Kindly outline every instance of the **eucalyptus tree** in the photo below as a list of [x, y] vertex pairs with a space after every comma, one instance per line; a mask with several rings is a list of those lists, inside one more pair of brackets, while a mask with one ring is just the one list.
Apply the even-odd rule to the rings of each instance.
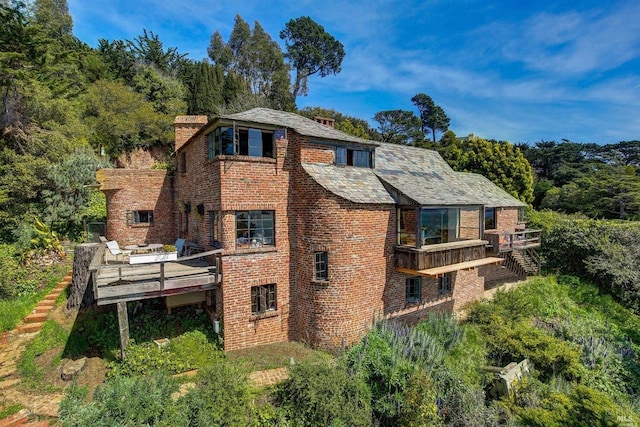
[[295, 109], [295, 100], [289, 90], [289, 68], [285, 62], [283, 51], [256, 20], [253, 31], [249, 24], [236, 14], [234, 26], [226, 43], [221, 35], [217, 30], [211, 37], [210, 44], [207, 50], [210, 59], [224, 71], [225, 77], [229, 77], [230, 81], [226, 83], [227, 101], [232, 103], [233, 99], [228, 97], [229, 91], [239, 93], [246, 88], [254, 95], [264, 99], [274, 108], [291, 111]]
[[307, 16], [290, 20], [286, 25], [285, 29], [280, 32], [280, 38], [285, 41], [286, 49], [286, 57], [297, 72], [293, 86], [293, 96], [304, 95], [308, 94], [307, 80], [309, 76], [317, 74], [323, 77], [333, 74], [337, 75], [341, 70], [341, 66], [345, 53], [343, 45], [330, 34], [320, 25]]

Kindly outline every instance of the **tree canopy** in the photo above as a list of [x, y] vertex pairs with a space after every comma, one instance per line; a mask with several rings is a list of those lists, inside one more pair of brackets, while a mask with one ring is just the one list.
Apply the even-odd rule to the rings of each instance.
[[284, 29], [280, 33], [280, 38], [284, 40], [287, 52], [286, 57], [291, 63], [296, 72], [296, 76], [293, 86], [293, 97], [308, 94], [307, 80], [310, 75], [318, 74], [322, 77], [338, 74], [341, 70], [341, 66], [345, 53], [343, 45], [330, 34], [320, 25], [307, 16], [289, 20]]
[[411, 100], [418, 109], [421, 121], [422, 121], [422, 131], [426, 132], [427, 129], [431, 130], [434, 145], [436, 142], [436, 132], [446, 132], [449, 126], [450, 120], [449, 118], [441, 107], [435, 104], [431, 97], [423, 93], [419, 93], [412, 98]]

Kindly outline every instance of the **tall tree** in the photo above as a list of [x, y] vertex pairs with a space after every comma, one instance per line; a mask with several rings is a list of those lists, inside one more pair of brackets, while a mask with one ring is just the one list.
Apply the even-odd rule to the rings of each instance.
[[378, 112], [374, 115], [373, 120], [379, 124], [378, 129], [382, 137], [382, 141], [391, 143], [407, 145], [417, 145], [422, 141], [424, 135], [420, 128], [421, 122], [419, 118], [411, 111], [399, 110], [387, 110]]
[[434, 145], [436, 142], [436, 132], [446, 132], [449, 126], [450, 120], [442, 108], [434, 103], [431, 97], [423, 93], [421, 93], [414, 96], [411, 100], [418, 109], [422, 123], [422, 131], [426, 132], [427, 129], [431, 130]]
[[296, 71], [295, 81], [293, 87], [293, 96], [304, 95], [308, 94], [307, 81], [308, 77], [314, 74], [318, 74], [323, 77], [333, 74], [337, 75], [341, 70], [341, 64], [345, 54], [343, 45], [330, 34], [320, 25], [307, 16], [290, 20], [286, 25], [285, 29], [280, 32], [280, 36], [285, 42], [287, 52], [286, 56]]
[[165, 74], [173, 74], [176, 72], [186, 56], [186, 54], [180, 54], [176, 47], [170, 47], [165, 50], [159, 36], [150, 31], [143, 29], [143, 34], [138, 36], [132, 41], [127, 42], [128, 48], [142, 65], [151, 65], [155, 67], [161, 72]]
[[[251, 93], [266, 100], [266, 104], [274, 108], [289, 111], [295, 110], [295, 100], [289, 90], [289, 68], [284, 61], [284, 55], [278, 44], [265, 32], [259, 22], [255, 21], [253, 30], [240, 16], [236, 15], [234, 27], [226, 44], [219, 32], [213, 33], [208, 50], [209, 57], [215, 64], [223, 69], [226, 78], [230, 78], [226, 85], [225, 97], [230, 102], [234, 100], [228, 95], [232, 91], [239, 95], [246, 85]], [[247, 100], [254, 97], [241, 96], [240, 104], [246, 104]], [[257, 103], [264, 104], [259, 99]]]
[[68, 5], [66, 0], [35, 0], [35, 22], [43, 27], [48, 36], [53, 38], [72, 37], [73, 24], [71, 15], [69, 13]]
[[115, 158], [124, 152], [132, 151], [139, 148], [149, 148], [157, 146], [170, 148], [173, 137], [171, 130], [172, 117], [156, 112], [152, 104], [146, 100], [144, 96], [117, 82], [99, 80], [90, 86], [87, 95], [86, 121], [92, 127], [93, 131], [90, 137], [90, 142], [96, 149], [104, 148], [106, 153]]
[[219, 108], [224, 104], [223, 94], [225, 82], [225, 77], [221, 66], [211, 64], [205, 61], [199, 61], [197, 62], [190, 62], [184, 65], [180, 76], [188, 91], [187, 102], [187, 114], [194, 115], [206, 115], [210, 117], [219, 112]]

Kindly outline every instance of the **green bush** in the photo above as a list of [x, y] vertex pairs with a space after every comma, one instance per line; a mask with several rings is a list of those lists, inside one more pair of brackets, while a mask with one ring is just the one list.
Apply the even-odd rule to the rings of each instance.
[[246, 377], [241, 371], [224, 363], [219, 363], [199, 370], [196, 381], [197, 387], [189, 392], [183, 399], [188, 412], [190, 426], [210, 427], [219, 426], [234, 426], [243, 427], [252, 425], [255, 414], [255, 410]]
[[96, 389], [92, 403], [85, 403], [86, 390], [73, 386], [69, 387], [60, 405], [59, 415], [63, 427], [88, 426], [121, 426], [125, 427], [154, 426], [170, 427], [188, 425], [188, 412], [181, 399], [174, 401], [171, 395], [179, 390], [175, 381], [164, 376], [146, 377], [122, 377], [118, 376], [110, 379]]
[[340, 364], [319, 364], [301, 363], [291, 366], [290, 378], [282, 385], [279, 391], [281, 405], [286, 408], [293, 422], [308, 426], [369, 426], [371, 422], [371, 398], [370, 391], [363, 379], [350, 376], [344, 366]]

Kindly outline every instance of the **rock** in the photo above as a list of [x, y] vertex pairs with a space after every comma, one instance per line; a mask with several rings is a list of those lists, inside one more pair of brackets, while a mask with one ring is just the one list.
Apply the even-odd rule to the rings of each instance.
[[61, 374], [61, 378], [66, 381], [70, 381], [79, 373], [83, 370], [86, 364], [87, 358], [83, 356], [82, 358], [72, 361], [67, 362], [63, 367]]

